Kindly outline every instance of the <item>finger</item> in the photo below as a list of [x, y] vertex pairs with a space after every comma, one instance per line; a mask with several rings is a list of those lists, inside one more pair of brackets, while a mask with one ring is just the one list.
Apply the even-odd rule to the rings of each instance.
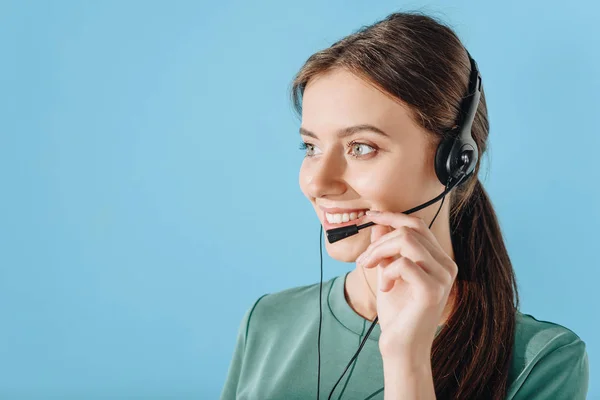
[[372, 227], [371, 225], [370, 239], [371, 243], [376, 242], [382, 238], [383, 237], [384, 237], [392, 231], [391, 227], [383, 225], [373, 225]]
[[420, 233], [410, 228], [406, 228], [411, 230], [411, 235], [416, 238], [432, 257], [435, 262], [434, 264], [428, 264], [434, 267], [430, 273], [436, 276], [441, 282], [445, 283], [452, 282], [456, 276], [458, 271], [456, 264], [441, 247], [432, 243]]
[[[449, 277], [452, 281], [457, 276], [458, 268], [454, 261], [444, 250], [439, 243], [437, 239], [429, 229], [425, 227], [424, 221], [420, 218], [412, 217], [399, 213], [391, 213], [401, 217], [407, 217], [418, 220], [413, 222], [416, 226], [421, 225], [423, 229], [416, 229], [412, 226], [402, 226], [381, 237], [370, 245], [360, 257], [360, 261], [367, 259], [373, 248], [377, 246], [384, 241], [400, 235], [404, 234], [403, 230], [408, 229], [419, 239], [424, 247], [430, 252], [433, 257], [443, 268], [446, 272], [441, 271], [440, 277], [445, 283]], [[424, 229], [425, 234], [422, 233]]]
[[385, 225], [371, 225], [370, 237], [371, 243], [363, 253], [359, 255], [355, 261], [359, 265], [365, 259], [373, 248], [375, 244], [379, 244], [381, 242], [397, 235], [398, 233], [389, 226]]
[[[412, 229], [408, 227], [402, 227], [399, 229], [393, 229], [386, 225], [374, 225], [377, 226], [383, 226], [390, 229], [390, 231], [382, 236], [380, 236], [377, 240], [373, 241], [361, 255], [360, 259], [364, 259], [368, 257], [374, 249], [384, 242], [404, 234], [406, 229]], [[411, 230], [415, 233], [417, 231]], [[373, 235], [371, 238], [374, 239]]]
[[433, 279], [431, 275], [426, 274], [422, 269], [420, 263], [416, 263], [409, 259], [403, 257], [389, 265], [385, 272], [387, 276], [383, 279], [394, 282], [394, 285], [401, 280], [409, 283], [412, 289], [414, 289], [420, 299], [427, 307], [432, 306], [437, 306], [447, 298], [449, 291], [448, 287]]
[[[396, 258], [400, 256], [407, 257], [416, 262], [421, 262], [428, 266], [437, 264], [437, 262], [417, 237], [412, 229], [403, 226], [399, 234], [381, 243], [371, 250], [360, 259], [360, 264], [365, 268], [371, 268], [377, 265], [382, 259], [391, 257]], [[431, 273], [430, 267], [426, 267], [426, 272]]]
[[[377, 241], [381, 238], [383, 237], [390, 232], [391, 232], [392, 228], [388, 226], [382, 225], [374, 225], [372, 226], [371, 227], [370, 234], [370, 238], [371, 242]], [[360, 264], [362, 259], [364, 259], [366, 250], [356, 259], [356, 264]], [[366, 248], [369, 249], [370, 246]]]
[[410, 229], [410, 231], [432, 255], [438, 262], [443, 263], [453, 262], [453, 261], [439, 244], [436, 237], [434, 244], [426, 237], [418, 231], [412, 228], [404, 226], [398, 229], [394, 229], [382, 236], [378, 239], [370, 244], [370, 245], [364, 252], [365, 256], [368, 256], [373, 249], [385, 241], [405, 234], [405, 229]]
[[448, 263], [440, 263], [433, 255], [427, 247], [432, 245], [417, 232], [410, 228], [406, 227], [402, 227], [399, 234], [380, 244], [360, 259], [359, 264], [365, 268], [371, 268], [377, 265], [384, 259], [390, 258], [395, 259], [402, 256], [410, 259], [420, 265], [430, 275], [442, 284], [447, 285], [453, 282], [457, 274], [458, 269], [452, 260], [452, 266]]
[[386, 267], [392, 263], [396, 259], [383, 259], [378, 266], [377, 271], [378, 280], [377, 285], [378, 288], [381, 288], [384, 283], [383, 271], [384, 271]]
[[390, 291], [398, 280], [402, 280], [408, 283], [417, 290], [422, 291], [427, 291], [435, 283], [432, 277], [427, 274], [422, 267], [408, 258], [404, 257], [400, 257], [388, 265], [381, 273], [381, 284], [379, 288], [382, 292], [386, 292]]
[[393, 212], [368, 210], [366, 214], [370, 220], [376, 224], [382, 224], [390, 226], [396, 229], [398, 229], [403, 226], [407, 226], [413, 228], [432, 241], [437, 242], [437, 240], [422, 218], [401, 213]]

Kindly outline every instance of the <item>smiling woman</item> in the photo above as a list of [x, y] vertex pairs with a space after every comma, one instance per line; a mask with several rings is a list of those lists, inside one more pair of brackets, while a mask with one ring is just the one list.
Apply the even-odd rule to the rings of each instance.
[[[520, 312], [515, 275], [491, 201], [478, 178], [480, 156], [486, 151], [489, 129], [485, 96], [479, 84], [481, 97], [474, 103], [472, 125], [466, 130], [477, 148], [473, 172], [463, 175], [458, 186], [436, 207], [425, 207], [410, 215], [402, 213], [439, 195], [447, 188], [436, 166], [445, 142], [452, 143], [463, 120], [462, 103], [470, 97], [474, 63], [454, 32], [439, 21], [420, 13], [395, 13], [311, 56], [296, 76], [292, 88], [293, 101], [302, 118], [300, 133], [305, 156], [299, 174], [299, 184], [325, 230], [369, 222], [375, 223], [352, 236], [332, 243], [326, 241], [326, 252], [337, 261], [356, 262], [356, 269], [323, 283], [297, 287], [261, 296], [249, 307], [240, 325], [236, 346], [221, 399], [280, 399], [329, 397], [355, 399], [585, 399], [588, 385], [588, 359], [585, 343], [570, 329]], [[379, 324], [366, 328], [377, 316]], [[360, 356], [349, 360], [360, 346]]]

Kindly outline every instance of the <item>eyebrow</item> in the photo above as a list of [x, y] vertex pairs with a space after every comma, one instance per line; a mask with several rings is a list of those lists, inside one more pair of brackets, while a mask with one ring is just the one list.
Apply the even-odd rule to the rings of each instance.
[[[354, 134], [358, 132], [367, 130], [389, 138], [390, 137], [387, 133], [380, 129], [372, 125], [368, 124], [362, 124], [343, 128], [337, 131], [337, 135], [340, 139]], [[299, 131], [300, 135], [303, 135], [318, 139], [316, 134], [302, 127], [300, 127]]]

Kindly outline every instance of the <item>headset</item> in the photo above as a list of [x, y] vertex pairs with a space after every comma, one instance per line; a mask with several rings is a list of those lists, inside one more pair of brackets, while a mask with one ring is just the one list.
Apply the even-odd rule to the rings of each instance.
[[[474, 172], [479, 156], [478, 147], [471, 133], [473, 123], [480, 100], [482, 89], [482, 80], [476, 62], [466, 50], [471, 66], [467, 95], [462, 99], [456, 124], [444, 133], [444, 137], [437, 147], [435, 158], [435, 173], [440, 182], [445, 185], [445, 189], [440, 195], [429, 201], [402, 213], [410, 214], [420, 210], [442, 199], [440, 206], [429, 226], [430, 229], [442, 207], [446, 194], [466, 181]], [[358, 226], [352, 225], [326, 231], [328, 242], [333, 243], [356, 234], [362, 229], [376, 224], [371, 221]], [[322, 282], [323, 278], [322, 255], [322, 236], [323, 226], [321, 225], [319, 237], [321, 264], [321, 277], [319, 303], [320, 315], [318, 337], [318, 369], [317, 400], [320, 395], [320, 346], [322, 311]], [[337, 386], [362, 349], [365, 343], [378, 321], [376, 316], [357, 351], [351, 359], [344, 371], [330, 392], [328, 399], [330, 399]]]

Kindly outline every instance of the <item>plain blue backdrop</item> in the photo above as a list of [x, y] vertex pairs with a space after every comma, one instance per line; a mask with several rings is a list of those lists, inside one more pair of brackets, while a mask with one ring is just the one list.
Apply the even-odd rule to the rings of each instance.
[[[409, 1], [220, 1], [0, 1], [0, 399], [217, 398], [224, 383], [242, 313], [262, 294], [319, 281], [318, 220], [298, 187], [298, 172], [303, 154], [288, 91], [292, 76], [312, 53], [394, 11], [420, 9], [448, 22], [457, 32], [480, 66], [486, 91], [491, 124], [489, 157], [484, 160], [486, 171], [480, 177], [494, 202], [518, 278], [523, 312], [568, 326], [587, 343], [591, 367], [589, 399], [600, 399], [598, 317], [600, 168], [598, 164], [600, 99], [600, 48], [599, 7], [595, 1]], [[354, 268], [354, 264], [337, 262], [324, 255], [324, 280]], [[292, 227], [288, 236], [281, 234], [285, 226]]]

